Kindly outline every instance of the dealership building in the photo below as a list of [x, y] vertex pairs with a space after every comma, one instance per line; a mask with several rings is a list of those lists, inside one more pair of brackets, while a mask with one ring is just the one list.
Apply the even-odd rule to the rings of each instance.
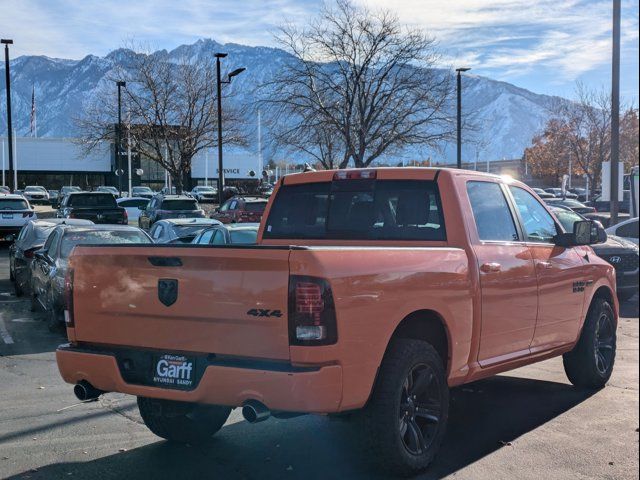
[[[118, 186], [119, 178], [116, 174], [115, 150], [113, 143], [105, 142], [88, 153], [84, 150], [78, 139], [45, 137], [41, 138], [25, 137], [13, 138], [14, 148], [14, 167], [17, 171], [17, 185], [20, 190], [28, 185], [40, 185], [50, 189], [58, 189], [64, 185], [76, 185], [86, 189], [102, 185]], [[233, 184], [256, 180], [249, 172], [259, 172], [257, 154], [245, 150], [226, 148], [224, 154], [224, 169], [226, 184]], [[156, 190], [166, 186], [166, 172], [161, 166], [145, 157], [137, 154], [132, 154], [132, 185], [146, 185]], [[218, 162], [217, 149], [208, 149], [197, 153], [192, 162], [192, 179], [194, 185], [218, 180]], [[8, 184], [8, 138], [0, 136], [0, 160], [2, 164], [2, 176], [3, 184]], [[122, 168], [126, 170], [123, 176], [123, 189], [127, 189], [127, 156], [122, 155]]]

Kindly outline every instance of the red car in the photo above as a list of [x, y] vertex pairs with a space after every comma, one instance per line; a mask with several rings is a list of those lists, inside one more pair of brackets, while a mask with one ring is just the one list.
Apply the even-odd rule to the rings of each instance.
[[221, 221], [223, 223], [241, 223], [254, 222], [259, 223], [268, 201], [264, 198], [259, 197], [235, 196], [228, 200], [219, 208], [210, 215], [211, 218]]

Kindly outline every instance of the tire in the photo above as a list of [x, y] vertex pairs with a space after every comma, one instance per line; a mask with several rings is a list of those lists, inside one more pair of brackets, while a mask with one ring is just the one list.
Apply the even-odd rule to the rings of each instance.
[[563, 355], [563, 362], [566, 374], [570, 382], [577, 387], [593, 389], [600, 389], [604, 387], [611, 376], [615, 362], [616, 348], [616, 322], [614, 312], [608, 301], [602, 298], [595, 298], [590, 307], [578, 342], [573, 350]]
[[20, 286], [17, 278], [15, 278], [14, 281], [14, 290], [16, 297], [21, 297], [24, 295], [24, 291], [22, 287]]
[[232, 411], [230, 407], [200, 404], [138, 397], [137, 402], [142, 419], [151, 432], [160, 437], [177, 443], [201, 443], [211, 441], [212, 436], [221, 429]]
[[35, 293], [32, 292], [30, 295], [30, 311], [33, 312], [37, 312], [39, 309], [39, 303], [36, 297]]
[[362, 433], [374, 460], [391, 473], [405, 475], [413, 475], [426, 469], [432, 461], [440, 447], [445, 434], [449, 407], [449, 391], [442, 360], [434, 348], [426, 342], [412, 339], [393, 339], [385, 355], [369, 403], [361, 413]]
[[638, 292], [637, 290], [628, 290], [630, 291], [626, 291], [618, 292], [617, 295], [619, 302], [625, 302], [629, 300], [635, 296]]

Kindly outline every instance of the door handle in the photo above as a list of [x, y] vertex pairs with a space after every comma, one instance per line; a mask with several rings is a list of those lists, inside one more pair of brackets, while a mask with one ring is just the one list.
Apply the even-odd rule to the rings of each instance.
[[542, 261], [538, 261], [538, 265], [542, 268], [548, 269], [552, 268], [552, 264], [550, 262]]
[[496, 262], [488, 262], [490, 263], [485, 263], [481, 265], [480, 270], [485, 273], [495, 272], [499, 272], [501, 269], [501, 264], [500, 264]]

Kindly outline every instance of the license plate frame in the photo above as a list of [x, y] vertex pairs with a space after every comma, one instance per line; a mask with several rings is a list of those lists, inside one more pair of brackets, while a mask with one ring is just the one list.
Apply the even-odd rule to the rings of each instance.
[[197, 385], [198, 381], [197, 365], [195, 356], [191, 356], [172, 353], [161, 353], [153, 356], [152, 365], [152, 370], [150, 373], [150, 384], [157, 387], [181, 390], [192, 390]]
[[9, 213], [4, 213], [3, 212], [2, 217], [3, 220], [8, 219], [12, 220], [14, 215], [15, 214]]

